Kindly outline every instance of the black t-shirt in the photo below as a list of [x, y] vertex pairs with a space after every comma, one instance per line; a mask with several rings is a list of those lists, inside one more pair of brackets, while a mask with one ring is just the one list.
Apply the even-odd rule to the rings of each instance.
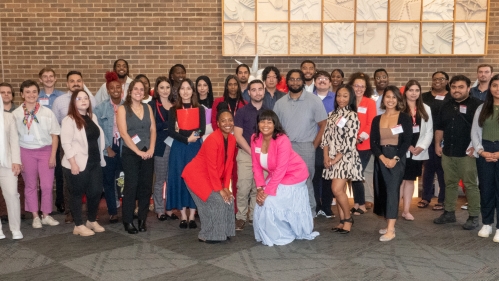
[[87, 138], [88, 148], [88, 161], [86, 162], [91, 163], [100, 162], [100, 154], [99, 150], [98, 139], [100, 136], [100, 132], [98, 127], [88, 115], [82, 115], [82, 116], [85, 121], [85, 130]]
[[237, 104], [238, 100], [239, 99], [235, 98], [228, 97], [226, 101], [227, 102], [229, 106], [229, 110], [234, 114], [234, 113], [237, 109]]
[[[439, 114], [442, 107], [447, 101], [452, 100], [450, 93], [446, 94], [443, 100], [440, 100], [436, 98], [436, 97], [432, 95], [431, 91], [422, 94], [423, 103], [429, 106], [431, 110], [432, 116], [432, 120], [436, 120]], [[433, 130], [435, 131], [437, 127], [433, 126]]]

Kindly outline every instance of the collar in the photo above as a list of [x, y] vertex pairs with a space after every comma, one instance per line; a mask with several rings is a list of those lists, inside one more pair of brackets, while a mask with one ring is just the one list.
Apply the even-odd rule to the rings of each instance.
[[[300, 96], [297, 100], [302, 101], [306, 98], [304, 97], [306, 93], [309, 93], [303, 88], [302, 92]], [[291, 98], [290, 93], [292, 92], [288, 92], [288, 94], [286, 95], [289, 101], [290, 100], [295, 100]]]
[[[326, 97], [330, 97], [334, 98], [335, 97], [335, 93], [331, 91], [328, 91], [327, 95], [326, 96]], [[318, 96], [317, 90], [312, 93]]]

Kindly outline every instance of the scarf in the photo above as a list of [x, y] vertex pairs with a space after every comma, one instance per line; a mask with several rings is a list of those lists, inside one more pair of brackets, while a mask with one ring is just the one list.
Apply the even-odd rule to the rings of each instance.
[[28, 111], [24, 102], [22, 105], [23, 111], [24, 111], [24, 115], [23, 124], [27, 126], [28, 130], [29, 130], [33, 121], [33, 120], [37, 123], [39, 123], [38, 118], [37, 120], [36, 114], [38, 111], [40, 107], [40, 104], [37, 102], [34, 109], [32, 111]]

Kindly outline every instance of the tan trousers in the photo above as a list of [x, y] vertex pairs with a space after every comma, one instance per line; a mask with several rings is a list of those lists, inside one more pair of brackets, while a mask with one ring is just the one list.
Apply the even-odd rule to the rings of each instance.
[[243, 150], [239, 149], [236, 159], [237, 163], [237, 172], [238, 176], [237, 187], [237, 192], [236, 196], [238, 212], [236, 214], [236, 219], [246, 221], [248, 216], [251, 221], [253, 218], [253, 212], [256, 202], [256, 196], [257, 192], [253, 176], [252, 167], [252, 161], [251, 156]]
[[[0, 167], [0, 185], [2, 192], [3, 197], [4, 197], [7, 209], [9, 222], [9, 226], [11, 231], [20, 231], [20, 215], [21, 211], [20, 202], [20, 195], [17, 190], [18, 186], [18, 178], [13, 174], [12, 169], [8, 168]], [[0, 231], [2, 226], [0, 225]]]

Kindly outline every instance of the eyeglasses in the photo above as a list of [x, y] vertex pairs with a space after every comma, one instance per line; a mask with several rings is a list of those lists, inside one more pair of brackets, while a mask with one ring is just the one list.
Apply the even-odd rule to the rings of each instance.
[[79, 101], [85, 100], [83, 101], [87, 101], [90, 99], [87, 97], [76, 97], [77, 98], [74, 100]]
[[376, 81], [380, 81], [382, 79], [387, 79], [388, 78], [385, 74], [384, 76], [380, 76], [376, 77], [375, 78]]
[[303, 80], [300, 78], [289, 78], [288, 81], [293, 82], [299, 82]]
[[442, 82], [446, 80], [446, 78], [445, 77], [442, 77], [438, 78], [433, 78], [432, 81], [437, 82]]
[[363, 89], [367, 87], [363, 85], [356, 85], [358, 84], [352, 86], [355, 88]]

